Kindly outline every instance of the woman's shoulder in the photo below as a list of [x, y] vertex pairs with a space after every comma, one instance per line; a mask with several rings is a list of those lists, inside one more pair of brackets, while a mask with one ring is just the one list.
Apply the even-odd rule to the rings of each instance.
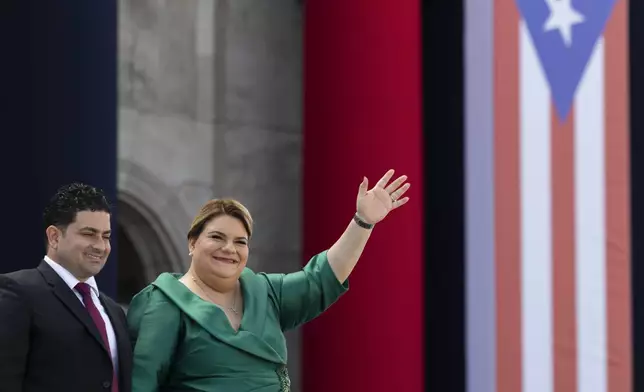
[[264, 272], [256, 272], [251, 269], [247, 267], [245, 268], [240, 277], [242, 284], [246, 287], [248, 292], [259, 295], [270, 295], [273, 290], [273, 285], [274, 277], [281, 274], [270, 273]]
[[[149, 284], [136, 294], [133, 297], [127, 310], [127, 314], [128, 324], [132, 334], [137, 335], [139, 329], [144, 321], [157, 325], [163, 325], [165, 328], [172, 329], [172, 326], [178, 326], [181, 318], [181, 313], [180, 309], [170, 295], [169, 296], [161, 283], [161, 287], [156, 283], [166, 280], [167, 276], [162, 278], [163, 274], [153, 282]], [[171, 274], [169, 274], [171, 279], [175, 279]], [[182, 283], [177, 280], [178, 285]]]
[[151, 306], [164, 308], [171, 307], [176, 307], [172, 298], [172, 293], [180, 289], [179, 285], [184, 285], [178, 280], [179, 274], [163, 273], [156, 278], [157, 279], [146, 286], [143, 289], [133, 296], [128, 311], [129, 312], [150, 308]]

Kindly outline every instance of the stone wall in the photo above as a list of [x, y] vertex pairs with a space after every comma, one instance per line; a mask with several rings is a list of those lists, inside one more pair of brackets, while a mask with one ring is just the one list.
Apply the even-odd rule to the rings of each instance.
[[[181, 271], [187, 267], [188, 260], [185, 234], [193, 216], [204, 202], [214, 197], [234, 197], [248, 206], [256, 222], [248, 267], [266, 272], [289, 272], [301, 267], [300, 205], [301, 150], [302, 8], [297, 0], [180, 0], [120, 0], [119, 5], [119, 189], [121, 201], [143, 206], [172, 244], [163, 244], [170, 249], [173, 269]], [[295, 392], [299, 390], [299, 331], [288, 334], [290, 371]], [[157, 267], [151, 276], [168, 269], [165, 264]]]

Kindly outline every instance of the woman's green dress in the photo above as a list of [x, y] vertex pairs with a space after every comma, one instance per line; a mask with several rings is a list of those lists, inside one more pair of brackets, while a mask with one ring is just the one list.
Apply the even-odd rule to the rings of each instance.
[[178, 280], [182, 275], [164, 273], [134, 297], [128, 312], [130, 332], [135, 345], [132, 392], [166, 391], [171, 392], [201, 391], [206, 392], [288, 392], [290, 383], [286, 369], [287, 349], [283, 331], [294, 328], [318, 316], [348, 290], [348, 280], [341, 285], [332, 271], [325, 251], [313, 257], [301, 271], [288, 274], [274, 274], [256, 273], [246, 267], [241, 275], [240, 280], [244, 301], [244, 311], [239, 330], [234, 331], [222, 309], [197, 296]]

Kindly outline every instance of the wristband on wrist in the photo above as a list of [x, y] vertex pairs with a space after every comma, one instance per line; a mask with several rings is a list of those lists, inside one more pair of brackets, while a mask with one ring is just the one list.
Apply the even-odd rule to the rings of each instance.
[[366, 222], [357, 215], [359, 214], [356, 213], [353, 218], [356, 223], [361, 227], [367, 229], [372, 229], [374, 225], [375, 224], [370, 224]]

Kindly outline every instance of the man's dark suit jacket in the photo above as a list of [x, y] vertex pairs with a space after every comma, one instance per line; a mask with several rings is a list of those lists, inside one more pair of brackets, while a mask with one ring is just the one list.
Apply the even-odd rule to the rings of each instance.
[[[111, 388], [112, 368], [111, 358], [101, 339], [99, 332], [86, 309], [70, 288], [46, 262], [42, 261], [36, 269], [23, 270], [0, 276], [0, 392], [109, 392]], [[132, 349], [128, 333], [125, 312], [112, 300], [102, 293], [99, 297], [112, 323], [118, 343], [119, 363], [119, 392], [131, 392]]]

